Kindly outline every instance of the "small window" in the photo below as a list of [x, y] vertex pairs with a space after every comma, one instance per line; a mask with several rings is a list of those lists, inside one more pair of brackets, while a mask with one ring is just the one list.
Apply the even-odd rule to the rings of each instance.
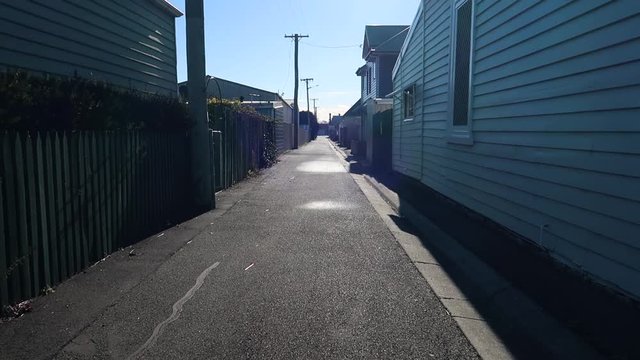
[[367, 80], [367, 94], [369, 94], [371, 93], [372, 77], [371, 71], [371, 67], [367, 67], [367, 76], [366, 74]]
[[415, 84], [403, 90], [403, 109], [404, 119], [411, 119], [414, 117], [415, 99]]
[[471, 46], [471, 37], [472, 1], [468, 0], [456, 10], [456, 32], [454, 76], [454, 93], [453, 126], [464, 126], [468, 125], [469, 105], [470, 56]]
[[449, 142], [472, 145], [473, 141], [471, 130], [472, 112], [471, 104], [472, 94], [472, 83], [473, 29], [473, 0], [456, 0], [452, 15], [452, 47], [451, 66], [449, 116]]

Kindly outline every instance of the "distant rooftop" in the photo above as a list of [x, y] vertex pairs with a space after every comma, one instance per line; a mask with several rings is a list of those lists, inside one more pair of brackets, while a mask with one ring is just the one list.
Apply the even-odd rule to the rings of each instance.
[[409, 31], [409, 25], [367, 25], [365, 28], [365, 35], [363, 43], [363, 51], [362, 55], [363, 59], [367, 59], [371, 52], [384, 53], [399, 53], [403, 45], [405, 39]]
[[[207, 97], [219, 97], [230, 100], [239, 100], [245, 102], [264, 102], [281, 101], [288, 106], [292, 103], [282, 99], [281, 95], [276, 92], [265, 90], [217, 77], [211, 77], [211, 80], [207, 80]], [[186, 81], [178, 83], [178, 88], [187, 86], [187, 82]]]

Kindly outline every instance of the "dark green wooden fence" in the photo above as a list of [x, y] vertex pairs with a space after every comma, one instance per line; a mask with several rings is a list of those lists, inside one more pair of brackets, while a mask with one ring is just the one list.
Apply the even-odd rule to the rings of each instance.
[[57, 284], [121, 247], [127, 246], [189, 216], [189, 174], [186, 135], [179, 133], [108, 132], [30, 133], [3, 132], [0, 136], [0, 303], [5, 305], [38, 295], [44, 288]]
[[257, 171], [264, 166], [265, 136], [272, 136], [275, 140], [275, 129], [274, 124], [224, 108], [224, 114], [214, 126], [215, 130], [211, 135], [211, 148], [214, 154], [214, 174], [216, 190], [220, 190], [228, 188], [247, 177], [249, 173]]

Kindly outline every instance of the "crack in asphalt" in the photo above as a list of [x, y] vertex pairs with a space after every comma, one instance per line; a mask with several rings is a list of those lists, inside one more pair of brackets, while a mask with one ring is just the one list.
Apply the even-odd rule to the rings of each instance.
[[202, 286], [206, 278], [213, 269], [217, 267], [220, 263], [216, 262], [201, 273], [198, 277], [194, 286], [180, 299], [173, 305], [173, 312], [169, 317], [157, 325], [149, 339], [132, 354], [127, 359], [137, 359], [142, 353], [155, 344], [160, 335], [164, 332], [165, 328], [171, 323], [178, 319], [183, 309], [184, 304], [191, 299]]

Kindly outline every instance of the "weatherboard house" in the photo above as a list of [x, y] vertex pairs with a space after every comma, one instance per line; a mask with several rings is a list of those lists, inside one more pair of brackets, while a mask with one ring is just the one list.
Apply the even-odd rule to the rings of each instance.
[[359, 109], [355, 109], [361, 117], [360, 130], [360, 137], [361, 143], [359, 147], [360, 155], [364, 155], [370, 163], [373, 162], [373, 155], [375, 150], [373, 146], [373, 116], [377, 113], [391, 108], [393, 102], [385, 97], [393, 90], [392, 77], [392, 71], [410, 27], [406, 25], [366, 25], [362, 49], [362, 59], [367, 62], [355, 72], [361, 78], [361, 96]]
[[640, 100], [640, 1], [599, 2], [424, 0], [421, 4], [393, 72], [393, 170], [489, 219], [543, 249], [556, 259], [597, 281], [632, 297], [640, 298]]
[[118, 1], [114, 0], [94, 1], [65, 1], [32, 0], [28, 1], [1, 1], [0, 6], [0, 19], [2, 26], [0, 37], [0, 71], [24, 70], [36, 74], [46, 74], [93, 79], [106, 82], [119, 87], [172, 96], [177, 94], [175, 19], [183, 14], [165, 0]]

